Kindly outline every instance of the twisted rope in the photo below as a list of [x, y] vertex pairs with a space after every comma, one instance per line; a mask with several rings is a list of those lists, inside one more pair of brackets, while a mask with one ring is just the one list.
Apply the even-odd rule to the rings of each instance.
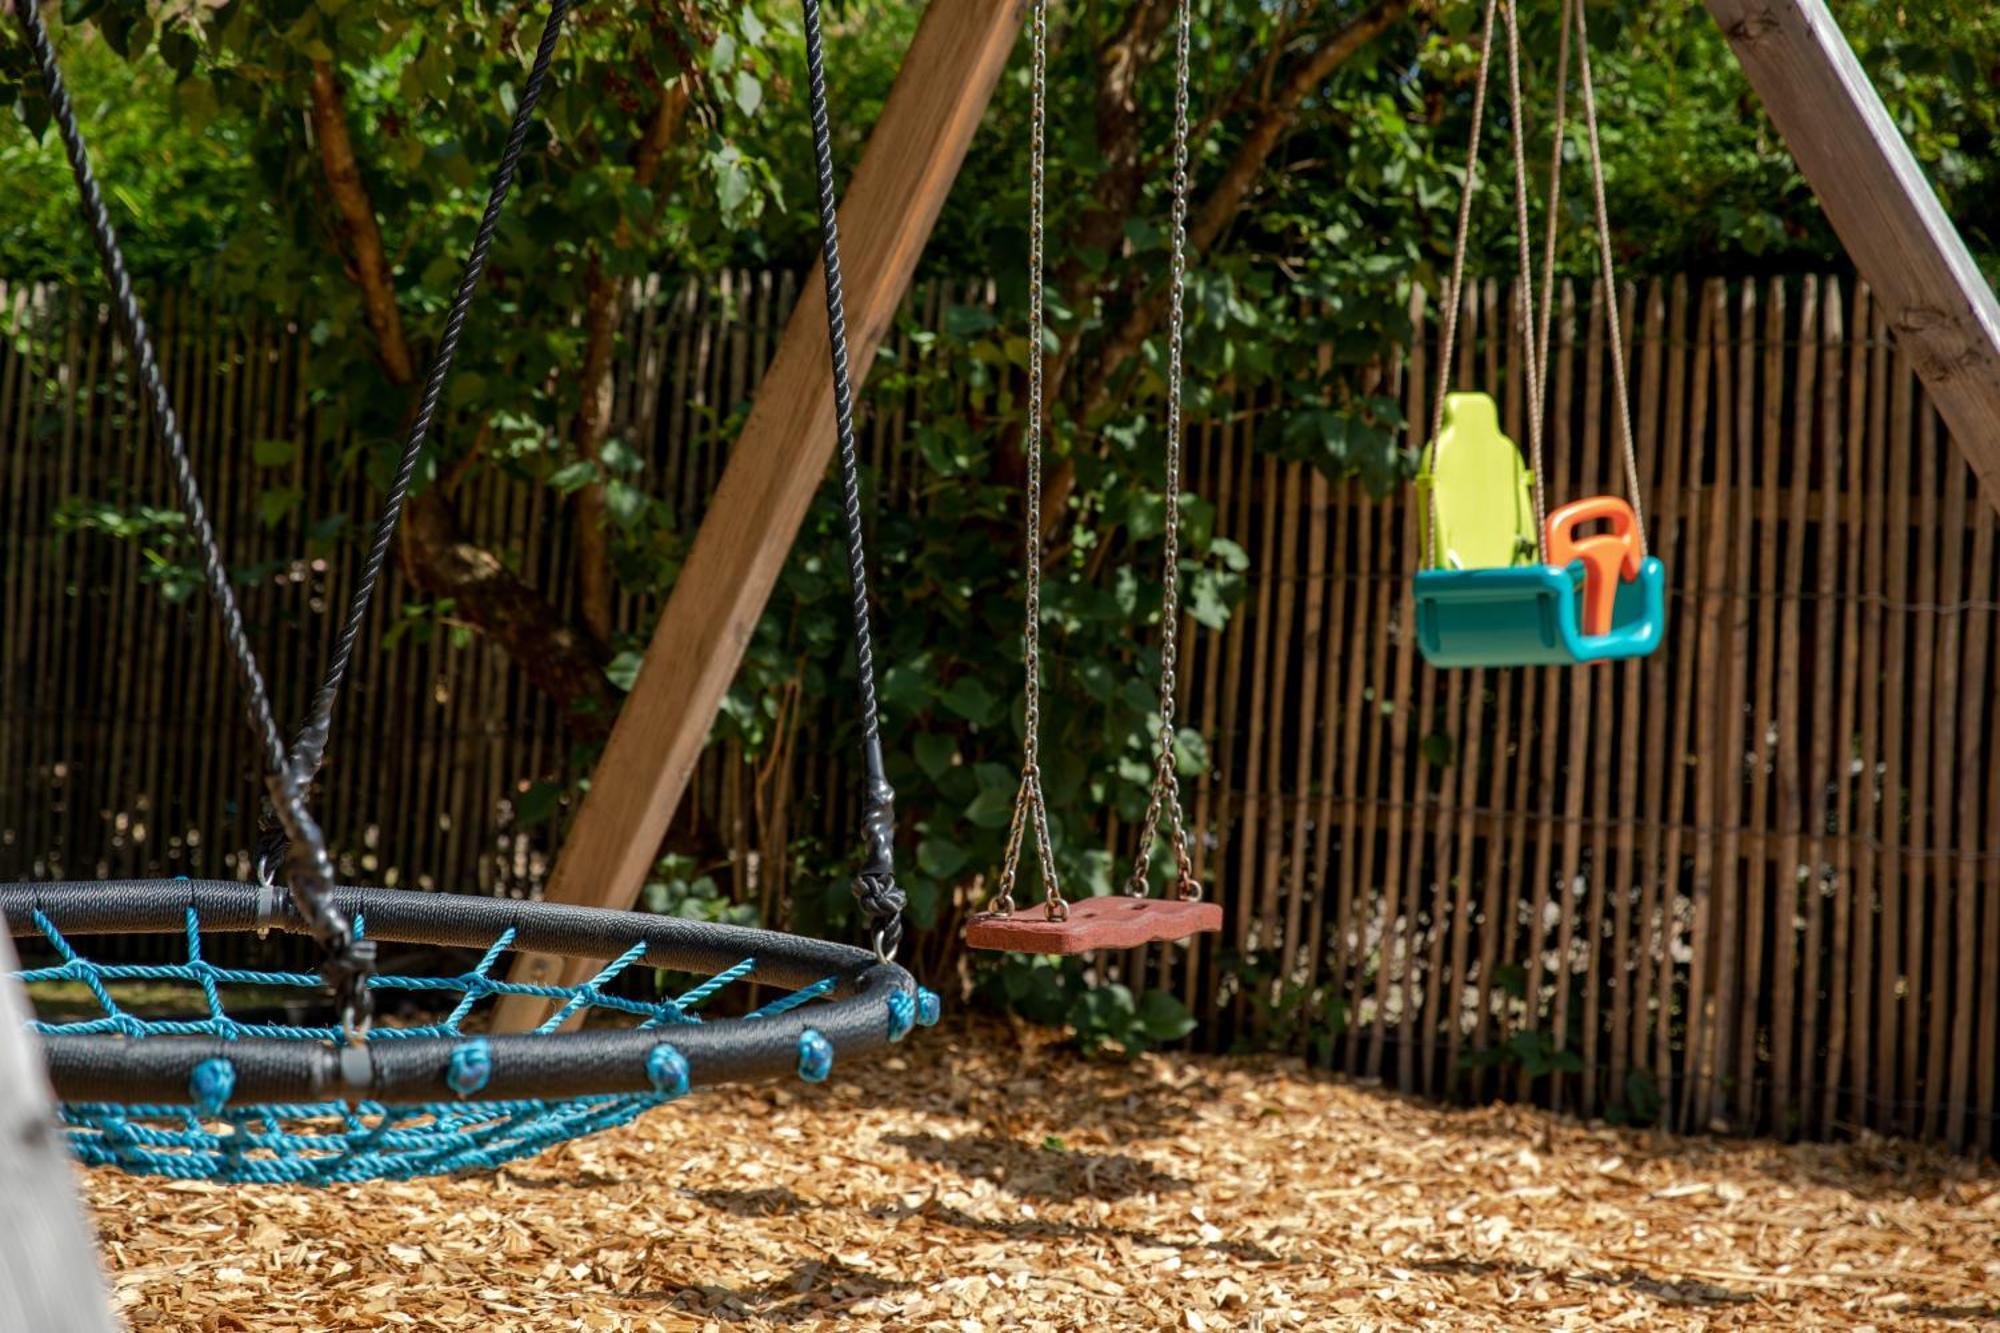
[[293, 779], [261, 667], [248, 638], [215, 532], [193, 471], [183, 431], [162, 375], [146, 318], [138, 302], [113, 222], [89, 162], [88, 151], [37, 4], [32, 0], [16, 0], [16, 8], [48, 94], [54, 121], [79, 192], [79, 200], [113, 298], [113, 306], [167, 451], [181, 505], [198, 545], [204, 579], [214, 603], [231, 659], [244, 690], [248, 720], [263, 750], [274, 815], [299, 852], [291, 858], [290, 887], [293, 899], [327, 954], [328, 977], [349, 1007], [365, 1015], [366, 989], [353, 983], [356, 975], [364, 975], [371, 961], [344, 914], [326, 899], [333, 879], [323, 836], [306, 809], [300, 784]]
[[881, 750], [879, 708], [874, 667], [858, 455], [853, 424], [853, 403], [839, 247], [837, 208], [819, 0], [802, 0], [834, 401], [837, 443], [855, 640], [858, 702], [861, 714], [867, 787], [862, 822], [868, 857], [853, 884], [853, 893], [875, 932], [877, 953], [892, 957], [901, 940], [905, 894], [895, 880], [893, 861], [893, 789], [888, 782]]
[[327, 671], [313, 701], [309, 716], [295, 740], [289, 757], [300, 785], [309, 785], [322, 763], [334, 706], [393, 543], [394, 534], [423, 449], [429, 439], [476, 291], [481, 281], [561, 30], [572, 0], [552, 0], [528, 78], [519, 97], [510, 132], [491, 185], [486, 205], [461, 273], [397, 469], [376, 521], [374, 535]]
[[42, 19], [33, 0], [16, 2], [51, 100], [54, 115], [119, 317], [167, 446], [182, 503], [201, 550], [205, 576], [247, 697], [250, 720], [265, 753], [269, 799], [258, 845], [258, 871], [268, 880], [281, 860], [288, 863], [290, 893], [327, 953], [325, 972], [350, 1027], [366, 1027], [373, 952], [328, 899], [334, 872], [323, 834], [310, 815], [304, 797], [323, 760], [335, 704], [383, 570], [420, 455], [429, 437], [513, 179], [571, 0], [553, 0], [472, 247], [468, 254], [401, 458], [385, 501], [325, 677], [294, 743], [288, 750], [279, 731], [265, 681], [228, 582], [222, 554], [195, 480], [178, 420], [159, 371], [155, 351]]

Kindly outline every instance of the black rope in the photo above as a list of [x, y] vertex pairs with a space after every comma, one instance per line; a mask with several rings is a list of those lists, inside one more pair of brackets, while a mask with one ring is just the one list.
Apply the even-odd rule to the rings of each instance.
[[276, 722], [260, 664], [249, 642], [218, 543], [191, 466], [185, 439], [159, 368], [157, 356], [110, 217], [89, 162], [87, 150], [36, 0], [16, 0], [16, 7], [38, 65], [119, 320], [166, 447], [183, 509], [200, 548], [203, 571], [237, 672], [244, 686], [248, 718], [264, 751], [273, 814], [298, 852], [291, 859], [291, 889], [294, 901], [328, 955], [328, 976], [345, 1004], [365, 1005], [365, 988], [353, 979], [369, 966], [368, 946], [356, 940], [349, 920], [325, 898], [334, 878], [322, 835], [307, 811], [298, 784], [290, 779], [285, 744]]
[[[553, 0], [530, 72], [517, 105], [510, 132], [490, 188], [488, 200], [461, 274], [396, 471], [375, 524], [374, 538], [365, 560], [326, 673], [288, 755], [289, 770], [302, 790], [308, 788], [320, 769], [329, 738], [332, 713], [390, 551], [405, 500], [433, 424], [523, 151], [533, 116], [571, 0]], [[286, 855], [286, 831], [266, 820], [259, 836], [257, 872], [267, 878]]]
[[323, 971], [349, 1027], [366, 1024], [369, 1005], [366, 979], [373, 967], [373, 944], [356, 938], [350, 919], [330, 901], [334, 873], [323, 834], [310, 815], [303, 797], [323, 758], [331, 714], [386, 560], [422, 447], [427, 442], [472, 301], [480, 281], [570, 0], [551, 0], [551, 8], [472, 249], [468, 255], [412, 427], [328, 670], [294, 746], [288, 750], [275, 720], [269, 692], [228, 580], [224, 560], [191, 466], [184, 436], [159, 369], [157, 357], [43, 21], [34, 0], [15, 1], [39, 67], [116, 310], [168, 450], [184, 510], [202, 553], [203, 571], [246, 695], [249, 719], [264, 750], [271, 821], [260, 838], [259, 870], [267, 874], [282, 856], [294, 903], [328, 954]]
[[530, 73], [518, 101], [509, 136], [489, 190], [489, 197], [455, 292], [399, 465], [376, 522], [375, 535], [326, 674], [314, 700], [311, 712], [291, 751], [291, 761], [299, 782], [306, 785], [316, 775], [324, 755], [333, 708], [386, 562], [423, 447], [427, 443], [476, 290], [480, 284], [503, 211], [571, 0], [552, 0]]
[[905, 895], [896, 882], [893, 863], [894, 791], [888, 782], [882, 753], [866, 572], [860, 474], [855, 436], [838, 235], [837, 210], [819, 0], [802, 0], [822, 245], [838, 449], [857, 659], [857, 689], [862, 723], [867, 786], [862, 823], [866, 857], [852, 889], [875, 932], [879, 954], [892, 957], [900, 943]]

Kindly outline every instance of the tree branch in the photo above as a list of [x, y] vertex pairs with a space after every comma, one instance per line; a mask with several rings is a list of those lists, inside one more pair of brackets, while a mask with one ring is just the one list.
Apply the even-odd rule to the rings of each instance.
[[[1293, 67], [1243, 139], [1236, 154], [1189, 224], [1187, 242], [1191, 254], [1205, 254], [1241, 210], [1273, 152], [1294, 127], [1301, 104], [1333, 72], [1408, 12], [1412, 0], [1381, 0], [1326, 39]], [[1134, 307], [1101, 350], [1083, 399], [1082, 414], [1087, 417], [1104, 406], [1117, 373], [1132, 359], [1166, 313], [1170, 293], [1163, 285]]]
[[[586, 277], [585, 344], [581, 376], [582, 398], [570, 433], [579, 457], [598, 461], [610, 427], [613, 402], [612, 374], [617, 330], [623, 315], [625, 281], [605, 273], [601, 253], [593, 246]], [[579, 588], [583, 623], [600, 644], [609, 644], [612, 631], [612, 583], [609, 524], [604, 483], [592, 482], [578, 492]], [[679, 136], [689, 108], [688, 81], [685, 76], [666, 88], [632, 156], [633, 180], [640, 187], [650, 189], [657, 178], [666, 150]], [[630, 219], [621, 218], [610, 243], [615, 250], [629, 249], [634, 239]]]
[[345, 244], [350, 273], [361, 288], [365, 318], [376, 339], [376, 357], [390, 381], [399, 386], [412, 385], [418, 376], [405, 336], [391, 274], [374, 208], [361, 176], [348, 127], [343, 92], [328, 61], [314, 61], [311, 85], [311, 119], [327, 184], [339, 221], [338, 234]]
[[[410, 580], [433, 595], [455, 600], [455, 614], [498, 643], [535, 684], [556, 699], [572, 732], [589, 738], [607, 732], [617, 701], [603, 672], [601, 650], [575, 629], [548, 600], [465, 534], [443, 486], [435, 485], [407, 502], [398, 553]], [[352, 142], [341, 87], [329, 62], [315, 62], [310, 88], [311, 119], [328, 188], [338, 219], [348, 273], [361, 290], [366, 322], [375, 340], [374, 355], [392, 385], [412, 387], [419, 378], [398, 305], [392, 269]]]

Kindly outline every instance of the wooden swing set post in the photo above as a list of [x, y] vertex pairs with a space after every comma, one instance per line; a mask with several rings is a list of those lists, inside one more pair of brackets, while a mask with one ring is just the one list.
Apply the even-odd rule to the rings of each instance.
[[90, 1229], [76, 1194], [77, 1174], [61, 1139], [38, 1046], [26, 1028], [29, 1012], [23, 992], [13, 975], [17, 965], [11, 938], [0, 921], [0, 1329], [58, 1333], [110, 1333], [115, 1328]]
[[[644, 658], [546, 888], [547, 901], [613, 909], [633, 907], [805, 514], [824, 477], [834, 444], [834, 412], [822, 271], [817, 268], [802, 291]], [[852, 376], [857, 390], [905, 295], [916, 265], [1014, 45], [1021, 19], [1022, 0], [930, 0], [844, 198], [839, 214]], [[589, 962], [531, 954], [518, 957], [509, 975], [514, 982], [574, 986], [595, 970]], [[547, 1004], [531, 997], [507, 997], [496, 1009], [496, 1029], [517, 1032], [540, 1022]]]
[[1819, 201], [1843, 246], [1888, 316], [1888, 322], [1959, 448], [1977, 474], [1986, 501], [2000, 508], [2000, 306], [1823, 0], [1705, 0], [1714, 18]]

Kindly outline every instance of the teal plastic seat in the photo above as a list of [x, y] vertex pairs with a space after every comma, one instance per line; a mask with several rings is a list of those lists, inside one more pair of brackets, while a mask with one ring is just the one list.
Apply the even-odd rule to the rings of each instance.
[[1584, 634], [1580, 617], [1586, 568], [1581, 559], [1563, 567], [1539, 565], [1463, 570], [1434, 569], [1417, 572], [1414, 582], [1416, 632], [1421, 653], [1433, 667], [1448, 668], [1572, 665], [1645, 656], [1660, 646], [1665, 630], [1665, 573], [1660, 560], [1649, 557], [1641, 562], [1638, 579], [1618, 585], [1611, 632], [1595, 636]]

